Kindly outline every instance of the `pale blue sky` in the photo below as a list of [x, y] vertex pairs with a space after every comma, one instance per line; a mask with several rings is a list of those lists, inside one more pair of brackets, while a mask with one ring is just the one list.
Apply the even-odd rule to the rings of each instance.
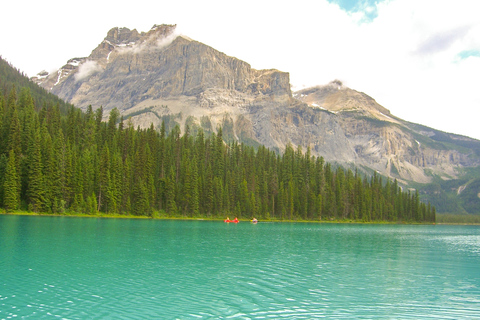
[[362, 1], [352, 0], [330, 0], [329, 2], [336, 4], [342, 9], [350, 13], [362, 12], [365, 16], [363, 21], [370, 21], [378, 16], [377, 4], [386, 0], [366, 0]]
[[420, 123], [444, 131], [462, 134], [480, 139], [478, 120], [480, 116], [480, 19], [480, 2], [469, 0], [386, 0], [382, 1], [320, 0], [275, 1], [271, 0], [244, 0], [240, 1], [206, 0], [149, 1], [145, 0], [112, 2], [85, 0], [76, 2], [55, 0], [9, 1], [1, 6], [4, 14], [0, 20], [0, 55], [31, 77], [43, 69], [51, 71], [62, 66], [69, 58], [87, 56], [101, 42], [110, 28], [119, 26], [146, 32], [155, 24], [177, 24], [180, 32], [191, 38], [249, 63], [256, 69], [274, 68], [289, 72], [292, 85], [297, 89], [327, 83], [334, 79], [340, 79], [348, 86], [371, 96], [395, 115], [409, 121]]

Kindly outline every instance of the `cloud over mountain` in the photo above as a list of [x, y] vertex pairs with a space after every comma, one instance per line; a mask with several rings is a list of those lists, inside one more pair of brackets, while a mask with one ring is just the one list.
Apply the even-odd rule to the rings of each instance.
[[85, 62], [80, 65], [79, 66], [78, 70], [75, 74], [74, 76], [76, 81], [81, 81], [102, 70], [102, 67], [95, 61], [90, 60], [86, 60]]

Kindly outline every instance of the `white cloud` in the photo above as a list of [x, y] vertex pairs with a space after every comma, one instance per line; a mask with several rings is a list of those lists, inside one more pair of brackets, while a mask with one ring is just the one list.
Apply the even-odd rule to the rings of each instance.
[[96, 61], [88, 60], [87, 60], [79, 66], [78, 70], [75, 74], [74, 76], [76, 81], [80, 81], [85, 79], [98, 72], [102, 70], [102, 68]]

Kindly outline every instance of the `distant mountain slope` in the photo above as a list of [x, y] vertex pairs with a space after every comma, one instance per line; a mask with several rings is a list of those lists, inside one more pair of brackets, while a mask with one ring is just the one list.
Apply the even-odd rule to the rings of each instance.
[[369, 96], [346, 87], [337, 80], [327, 85], [291, 92], [288, 73], [275, 70], [255, 70], [247, 63], [224, 54], [206, 45], [175, 33], [175, 25], [160, 25], [145, 33], [125, 28], [113, 28], [89, 57], [72, 59], [55, 74], [42, 73], [32, 79], [53, 93], [83, 109], [90, 105], [96, 108], [102, 106], [107, 111], [117, 108], [136, 125], [145, 128], [152, 124], [158, 128], [163, 121], [170, 126], [178, 123], [183, 131], [187, 126], [194, 131], [201, 127], [208, 132], [223, 126], [224, 137], [255, 145], [264, 145], [280, 152], [290, 143], [316, 155], [345, 166], [356, 166], [368, 173], [377, 172], [385, 176], [397, 179], [405, 186], [417, 183], [421, 186], [438, 181], [456, 181], [464, 178], [466, 173], [480, 167], [480, 141], [410, 123], [395, 116]]
[[380, 105], [373, 99], [367, 95], [345, 87], [338, 80], [327, 85], [305, 89], [294, 93], [295, 97], [313, 107], [334, 113], [346, 136], [352, 144], [358, 157], [356, 163], [373, 169], [385, 175], [408, 181], [427, 183], [432, 181], [433, 176], [438, 176], [444, 179], [456, 179], [459, 174], [457, 169], [461, 167], [474, 167], [479, 165], [479, 155], [480, 141], [466, 137], [446, 133], [423, 126], [407, 122], [392, 115], [389, 110]]

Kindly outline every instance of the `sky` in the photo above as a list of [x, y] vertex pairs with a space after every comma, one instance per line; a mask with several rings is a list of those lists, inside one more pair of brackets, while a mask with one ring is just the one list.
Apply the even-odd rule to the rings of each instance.
[[247, 62], [255, 69], [276, 69], [289, 72], [293, 90], [319, 85], [338, 79], [350, 88], [366, 93], [397, 117], [436, 129], [480, 139], [480, 13], [480, 0], [359, 0], [298, 0], [294, 1], [249, 0], [235, 1], [217, 0], [97, 1], [24, 0], [2, 3], [3, 16], [0, 20], [0, 55], [30, 77], [43, 70], [52, 71], [62, 66], [72, 57], [87, 57], [113, 27], [125, 27], [147, 32], [154, 24], [176, 24], [179, 32], [229, 55]]

